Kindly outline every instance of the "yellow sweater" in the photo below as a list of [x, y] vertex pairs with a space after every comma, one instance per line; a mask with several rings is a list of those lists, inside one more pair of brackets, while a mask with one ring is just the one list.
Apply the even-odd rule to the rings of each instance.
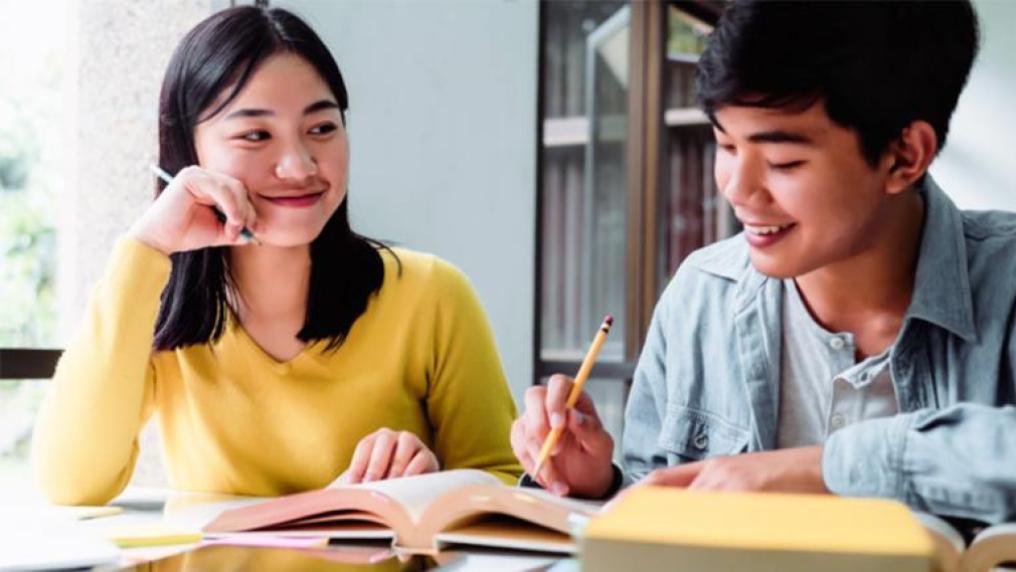
[[116, 246], [81, 327], [61, 359], [37, 421], [33, 444], [33, 465], [40, 487], [53, 503], [101, 505], [117, 495], [128, 483], [138, 454], [138, 435], [152, 414], [156, 413], [171, 486], [181, 489], [264, 496], [324, 487], [346, 469], [358, 440], [381, 427], [413, 432], [435, 452], [443, 468], [480, 468], [511, 482], [521, 473], [507, 440], [515, 409], [483, 310], [465, 277], [457, 269], [433, 256], [398, 249], [402, 275], [390, 254], [384, 253], [384, 284], [336, 352], [322, 352], [322, 343], [312, 344], [290, 362], [279, 363], [263, 352], [233, 319], [219, 342], [164, 352], [151, 351], [160, 294], [169, 279], [170, 259], [137, 241], [123, 238]]

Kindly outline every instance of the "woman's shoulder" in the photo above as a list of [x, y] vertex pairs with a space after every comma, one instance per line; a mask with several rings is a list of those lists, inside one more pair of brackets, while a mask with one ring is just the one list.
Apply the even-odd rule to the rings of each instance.
[[392, 247], [379, 250], [385, 265], [385, 285], [399, 289], [408, 288], [415, 290], [432, 288], [442, 291], [449, 289], [470, 288], [468, 279], [458, 267], [436, 255], [401, 247]]

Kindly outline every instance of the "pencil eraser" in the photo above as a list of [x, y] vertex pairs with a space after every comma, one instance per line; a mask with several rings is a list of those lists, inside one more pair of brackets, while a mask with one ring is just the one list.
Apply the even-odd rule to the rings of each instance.
[[614, 317], [610, 314], [608, 314], [605, 318], [604, 322], [609, 326], [613, 324]]

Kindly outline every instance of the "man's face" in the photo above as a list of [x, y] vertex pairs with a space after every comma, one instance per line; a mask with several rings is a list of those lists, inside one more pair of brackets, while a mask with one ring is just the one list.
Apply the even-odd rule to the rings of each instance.
[[860, 255], [879, 239], [888, 219], [886, 183], [888, 166], [873, 168], [862, 155], [858, 136], [855, 131], [837, 125], [827, 116], [823, 103], [819, 102], [800, 112], [752, 107], [729, 106], [719, 109], [715, 114], [717, 124], [714, 128], [717, 143], [715, 174], [718, 187], [732, 206], [738, 219], [744, 224], [752, 263], [761, 273], [778, 278], [795, 277]]

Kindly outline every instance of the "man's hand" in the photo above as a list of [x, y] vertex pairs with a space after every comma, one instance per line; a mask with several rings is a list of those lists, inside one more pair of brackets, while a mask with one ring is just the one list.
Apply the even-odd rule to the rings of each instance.
[[822, 476], [822, 447], [814, 446], [712, 458], [703, 461], [654, 470], [637, 484], [642, 485], [672, 486], [698, 490], [787, 492], [829, 494]]
[[[510, 440], [514, 452], [525, 470], [542, 486], [555, 494], [599, 499], [609, 490], [613, 477], [613, 440], [602, 425], [590, 397], [583, 392], [573, 410], [566, 410], [566, 402], [574, 381], [563, 375], [553, 375], [546, 387], [538, 386], [529, 388], [525, 395], [526, 411], [512, 425]], [[553, 426], [563, 429], [560, 439], [538, 475], [532, 475], [542, 444]]]

